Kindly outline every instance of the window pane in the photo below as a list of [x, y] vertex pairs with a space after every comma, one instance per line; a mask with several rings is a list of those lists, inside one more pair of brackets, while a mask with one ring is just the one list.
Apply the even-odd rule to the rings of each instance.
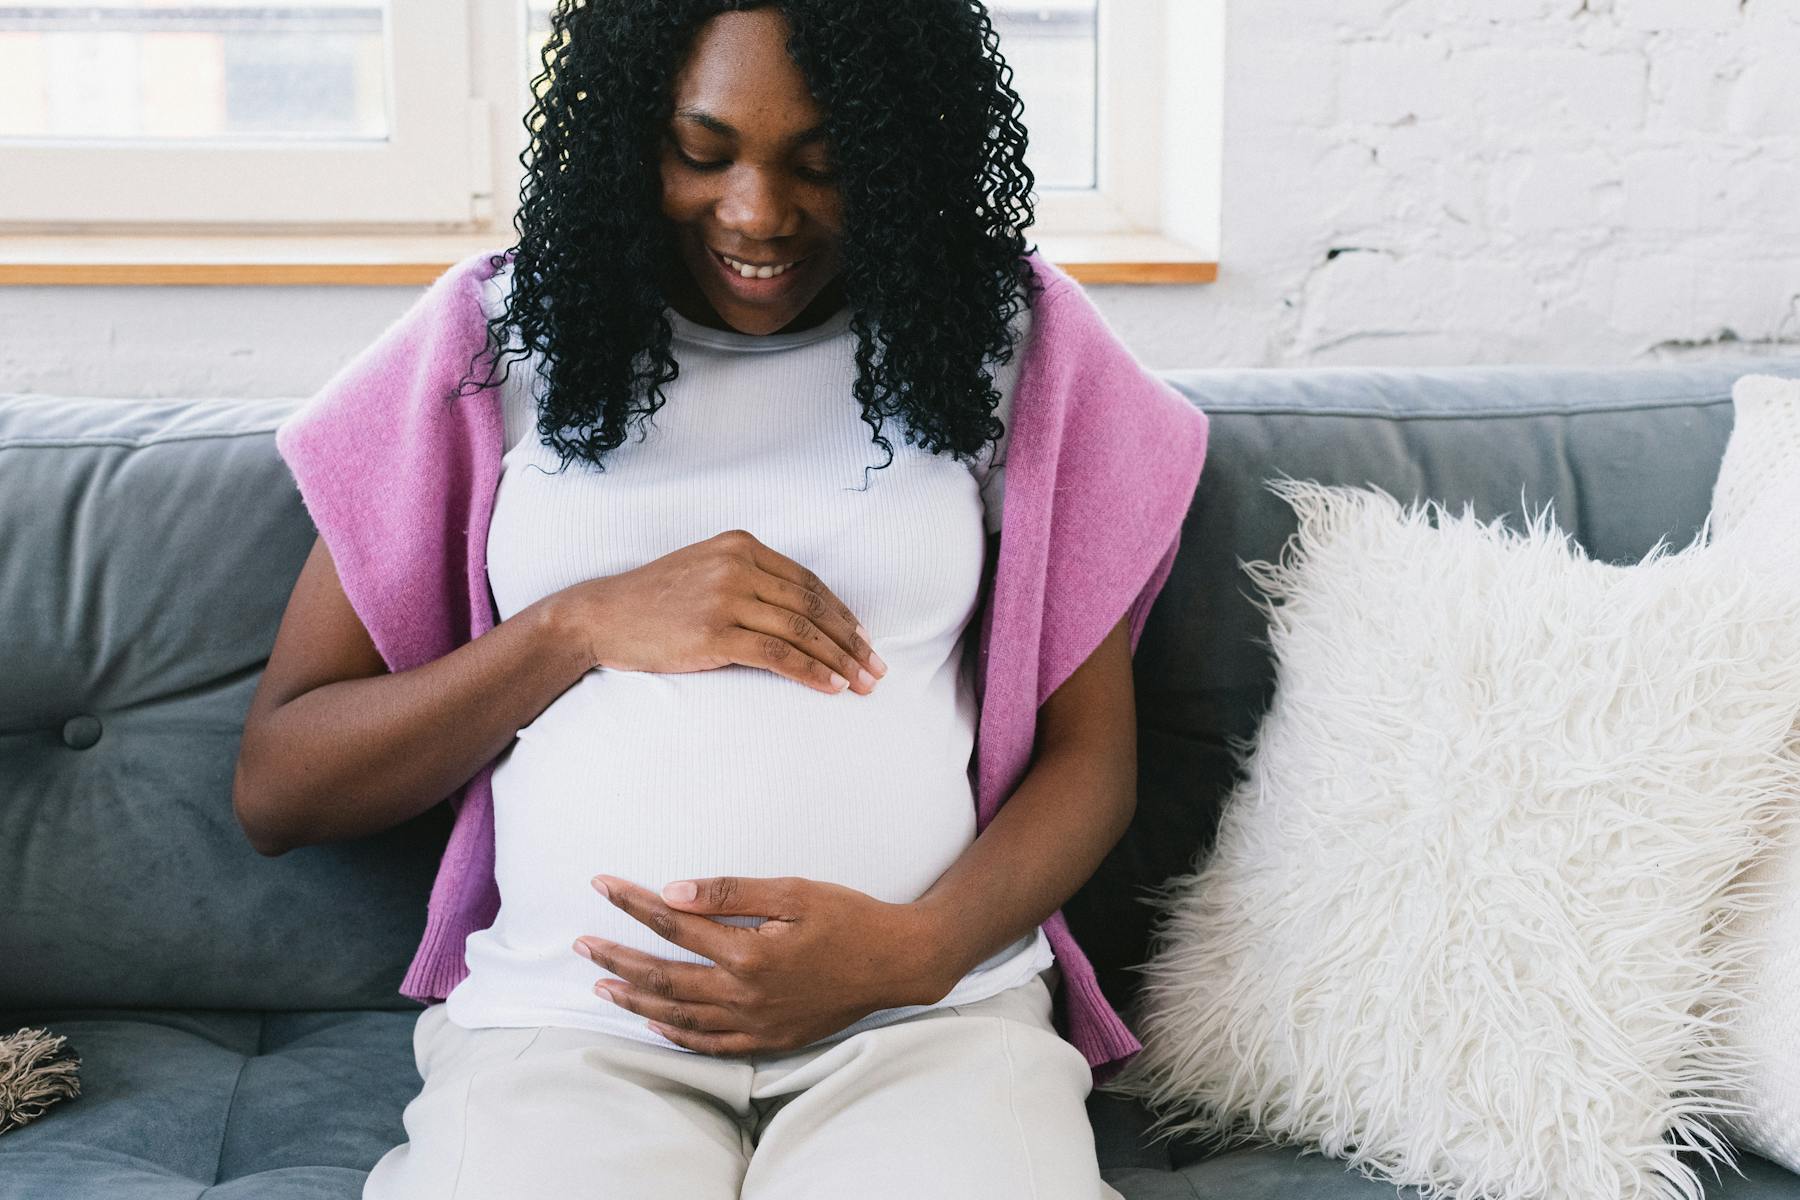
[[[1039, 188], [1093, 188], [1096, 184], [1097, 11], [1099, 0], [991, 0], [988, 8], [1001, 39], [1001, 49], [1014, 72], [1013, 85], [1025, 104], [1024, 119], [1030, 134], [1029, 160]], [[549, 37], [552, 0], [527, 0], [530, 17], [527, 61], [531, 78], [542, 72], [541, 52]]]
[[212, 0], [150, 0], [104, 4], [53, 0], [29, 5], [0, 4], [0, 138], [385, 139], [388, 135], [386, 50], [387, 0], [348, 4], [337, 0], [295, 0], [277, 5], [241, 5]]
[[1006, 60], [1014, 70], [1013, 86], [1024, 102], [1024, 120], [1030, 135], [1028, 158], [1039, 188], [1092, 188], [1096, 186], [1097, 12], [1099, 0], [991, 0], [989, 7]]
[[[545, 69], [542, 64], [542, 54], [551, 34], [550, 15], [555, 6], [552, 0], [527, 0], [528, 25], [526, 39], [528, 79], [535, 80]], [[534, 84], [533, 96], [541, 98], [545, 84]]]

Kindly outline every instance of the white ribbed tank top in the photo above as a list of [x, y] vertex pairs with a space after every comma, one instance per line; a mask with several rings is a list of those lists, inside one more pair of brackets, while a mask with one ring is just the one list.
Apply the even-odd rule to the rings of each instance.
[[[576, 460], [563, 472], [536, 430], [536, 357], [513, 363], [503, 393], [507, 445], [487, 543], [489, 583], [503, 621], [546, 595], [589, 579], [623, 572], [730, 528], [741, 528], [816, 572], [862, 621], [889, 669], [870, 695], [822, 693], [764, 669], [735, 664], [691, 674], [592, 670], [548, 706], [502, 753], [492, 775], [499, 912], [494, 924], [467, 939], [468, 976], [447, 997], [447, 1016], [461, 1027], [560, 1025], [596, 1030], [674, 1048], [639, 1016], [592, 993], [605, 971], [570, 948], [577, 936], [594, 935], [677, 962], [710, 963], [627, 917], [590, 887], [591, 876], [607, 872], [656, 891], [672, 880], [719, 875], [800, 876], [843, 884], [893, 903], [922, 895], [976, 837], [970, 764], [978, 711], [963, 643], [972, 626], [985, 555], [984, 529], [998, 529], [1006, 438], [972, 466], [910, 446], [897, 419], [885, 424], [893, 462], [873, 442], [852, 394], [855, 343], [845, 311], [803, 333], [756, 336], [703, 328], [671, 311], [679, 373], [651, 424], [606, 455], [602, 472]], [[824, 1042], [935, 1007], [970, 1003], [1027, 981], [1054, 961], [1041, 927], [975, 967], [937, 1004], [874, 1012]], [[996, 375], [1006, 422], [1020, 355]], [[487, 285], [490, 316], [503, 306], [510, 266]], [[754, 927], [761, 917], [724, 917], [724, 923]]]

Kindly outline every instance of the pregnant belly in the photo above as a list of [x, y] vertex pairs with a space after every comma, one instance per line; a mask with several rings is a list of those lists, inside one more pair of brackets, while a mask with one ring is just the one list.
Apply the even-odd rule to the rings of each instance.
[[[889, 902], [910, 902], [927, 890], [975, 838], [974, 804], [967, 773], [975, 710], [952, 665], [923, 679], [893, 669], [870, 696], [820, 693], [765, 671], [739, 666], [681, 675], [602, 671], [589, 674], [521, 732], [494, 772], [496, 872], [502, 895], [501, 926], [517, 948], [563, 953], [572, 938], [586, 932], [673, 958], [706, 961], [663, 940], [598, 897], [588, 881], [602, 872], [657, 890], [672, 880], [718, 875], [797, 876], [842, 884]], [[762, 918], [744, 916], [728, 923], [754, 925]]]

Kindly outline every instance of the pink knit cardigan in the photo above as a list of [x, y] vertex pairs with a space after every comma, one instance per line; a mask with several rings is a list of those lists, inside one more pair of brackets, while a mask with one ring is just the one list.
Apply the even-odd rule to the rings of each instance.
[[[984, 828], [1030, 767], [1038, 708], [1127, 614], [1133, 652], [1148, 612], [1170, 571], [1205, 454], [1209, 421], [1200, 409], [1133, 360], [1073, 278], [1035, 254], [1030, 261], [1042, 283], [1014, 397], [998, 563], [982, 590], [976, 690], [981, 703], [974, 758], [977, 829]], [[479, 288], [494, 270], [485, 251], [453, 265], [399, 318], [281, 424], [274, 440], [336, 565], [345, 593], [392, 672], [416, 668], [487, 632], [497, 622], [486, 578], [486, 541], [503, 451], [502, 407], [497, 389], [457, 391], [457, 383], [488, 343]], [[466, 975], [465, 940], [497, 916], [491, 777], [497, 757], [448, 797], [455, 818], [430, 897], [424, 936], [399, 990], [424, 1004], [443, 998]], [[1063, 979], [1062, 1034], [1083, 1052], [1101, 1083], [1142, 1046], [1104, 996], [1060, 909], [1043, 923]]]

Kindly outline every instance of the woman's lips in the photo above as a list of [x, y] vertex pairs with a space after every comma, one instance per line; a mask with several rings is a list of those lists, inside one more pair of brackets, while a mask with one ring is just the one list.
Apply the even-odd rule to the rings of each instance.
[[708, 254], [719, 273], [737, 296], [750, 303], [764, 303], [779, 298], [797, 283], [797, 277], [809, 267], [813, 255], [809, 254], [794, 260], [786, 270], [769, 278], [744, 277], [739, 270], [729, 265], [721, 253], [708, 247]]

